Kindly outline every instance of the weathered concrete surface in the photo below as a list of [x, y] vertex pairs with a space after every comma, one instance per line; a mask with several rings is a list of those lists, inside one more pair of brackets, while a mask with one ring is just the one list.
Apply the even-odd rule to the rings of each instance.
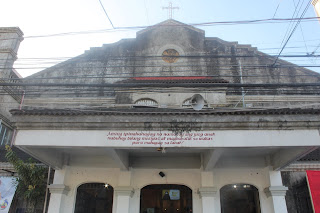
[[[188, 185], [196, 193], [201, 185], [200, 173], [204, 169], [212, 173], [209, 177], [210, 186], [219, 189], [227, 184], [246, 183], [256, 186], [259, 190], [261, 207], [264, 212], [276, 212], [285, 209], [284, 196], [285, 191], [278, 172], [270, 171], [271, 167], [278, 169], [310, 151], [318, 144], [320, 120], [319, 113], [267, 114], [210, 114], [178, 113], [166, 114], [165, 109], [156, 109], [152, 115], [150, 108], [144, 108], [145, 113], [115, 113], [91, 115], [85, 111], [106, 110], [125, 110], [129, 112], [136, 101], [143, 99], [153, 99], [163, 108], [167, 105], [176, 105], [180, 111], [183, 103], [194, 94], [202, 94], [210, 107], [216, 107], [211, 112], [222, 110], [237, 111], [233, 108], [241, 101], [241, 89], [211, 88], [205, 91], [181, 88], [157, 88], [151, 91], [142, 89], [130, 88], [125, 89], [51, 88], [45, 92], [43, 88], [33, 87], [26, 90], [41, 89], [41, 93], [28, 93], [23, 110], [38, 108], [65, 109], [71, 108], [85, 113], [73, 116], [64, 114], [48, 115], [15, 115], [12, 119], [18, 130], [17, 141], [21, 148], [45, 162], [60, 169], [62, 181], [57, 180], [56, 184], [64, 184], [72, 189], [65, 199], [57, 198], [61, 212], [70, 212], [74, 206], [76, 189], [82, 182], [103, 182], [107, 181], [117, 188], [118, 172], [115, 168], [132, 171], [131, 186], [137, 189], [130, 205], [131, 213], [139, 210], [140, 189], [147, 184], [176, 183]], [[81, 55], [26, 78], [24, 82], [51, 83], [112, 83], [138, 76], [213, 76], [227, 80], [232, 83], [240, 83], [240, 70], [243, 75], [243, 83], [288, 83], [319, 82], [320, 75], [304, 68], [277, 68], [269, 66], [275, 62], [273, 58], [248, 45], [240, 45], [234, 42], [227, 42], [217, 38], [206, 38], [203, 31], [175, 21], [169, 20], [139, 32], [136, 39], [127, 39], [97, 48], [93, 48]], [[137, 131], [223, 131], [226, 139], [220, 141], [219, 147], [194, 147], [169, 147], [167, 155], [157, 151], [156, 147], [99, 147], [96, 142], [105, 143], [105, 131], [122, 131], [132, 130]], [[308, 88], [303, 88], [301, 94], [288, 95], [289, 90], [273, 90], [269, 92], [257, 90], [246, 91], [246, 103], [254, 107], [279, 106], [313, 108], [309, 104], [319, 104], [319, 94], [315, 92], [307, 96]], [[162, 59], [162, 53], [170, 48], [176, 50], [180, 56], [175, 63], [168, 63]], [[194, 193], [194, 212], [201, 212], [202, 205], [198, 194]], [[214, 202], [215, 213], [220, 211], [220, 198], [218, 192]], [[160, 179], [158, 174], [160, 169], [166, 172], [168, 179]], [[282, 189], [280, 197], [273, 193], [274, 187]], [[288, 66], [293, 65], [279, 59], [279, 65]], [[54, 132], [64, 132], [67, 136], [58, 137]], [[264, 193], [266, 188], [270, 191], [271, 197]], [[272, 180], [275, 172], [277, 181]], [[280, 137], [270, 135], [271, 131]], [[283, 135], [290, 135], [281, 141]], [[96, 138], [95, 132], [102, 137]], [[256, 135], [259, 131], [266, 134]], [[217, 150], [222, 147], [228, 150]], [[264, 142], [260, 148], [259, 142]], [[78, 132], [84, 133], [85, 137]]]
[[[270, 66], [274, 63], [274, 58], [257, 50], [249, 45], [241, 45], [236, 42], [227, 42], [217, 38], [211, 38], [205, 37], [204, 31], [198, 29], [173, 20], [169, 20], [139, 32], [138, 31], [136, 39], [125, 39], [113, 44], [103, 45], [102, 47], [92, 48], [79, 56], [35, 74], [25, 79], [26, 82], [51, 83], [111, 83], [123, 80], [130, 77], [145, 76], [214, 76], [228, 80], [231, 83], [240, 83], [240, 62], [242, 66], [243, 83], [290, 83], [319, 82], [320, 78], [319, 74], [304, 68], [299, 67], [281, 68], [275, 68]], [[56, 94], [54, 91], [62, 88], [50, 88], [50, 90], [41, 94], [30, 95], [26, 98], [40, 97], [112, 97], [116, 99], [114, 103], [129, 104], [135, 101], [130, 92], [121, 93], [117, 91], [116, 96], [113, 89], [98, 88], [90, 91], [86, 88], [69, 88], [63, 91], [64, 94]], [[175, 49], [180, 55], [176, 63], [168, 63], [162, 60], [162, 52], [167, 49]], [[246, 92], [246, 96], [272, 94], [270, 95], [277, 95], [285, 94], [291, 91], [276, 90], [268, 91], [255, 91], [251, 90]], [[225, 89], [222, 91], [228, 95], [237, 95], [240, 100], [240, 89], [230, 90]], [[293, 66], [291, 63], [279, 59], [279, 63], [283, 66]], [[265, 106], [262, 103], [248, 103], [254, 106]], [[64, 76], [76, 76], [76, 78], [64, 78]], [[273, 102], [274, 107], [279, 103]], [[137, 91], [136, 95], [143, 94]], [[53, 78], [51, 79], [40, 79], [42, 78]], [[29, 89], [40, 89], [36, 87]], [[301, 91], [305, 91], [303, 87]]]
[[293, 213], [313, 213], [313, 212], [309, 191], [306, 179], [306, 172], [281, 172], [283, 183], [284, 185], [288, 187], [289, 191], [288, 189], [286, 196], [286, 201], [288, 212]]
[[[0, 27], [0, 82], [8, 82], [12, 83], [17, 81], [17, 78], [21, 77], [13, 68], [13, 64], [17, 58], [17, 53], [20, 43], [23, 39], [23, 35], [22, 31], [18, 28], [14, 27]], [[10, 109], [15, 108], [19, 105], [19, 101], [21, 100], [22, 92], [19, 87], [0, 87], [1, 92], [0, 97], [0, 119], [1, 119], [8, 124], [10, 123], [11, 115], [9, 112]], [[12, 78], [14, 80], [8, 80]]]

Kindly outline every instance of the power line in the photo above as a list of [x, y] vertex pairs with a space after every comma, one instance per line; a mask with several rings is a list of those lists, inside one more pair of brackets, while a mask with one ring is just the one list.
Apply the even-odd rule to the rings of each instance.
[[[73, 76], [53, 77], [38, 77], [22, 79], [20, 78], [0, 78], [0, 81], [25, 80], [29, 81], [38, 80], [52, 80], [57, 79], [61, 80], [78, 79], [119, 79], [123, 78], [123, 79], [144, 77], [142, 78], [155, 77], [153, 76], [136, 76], [138, 75], [132, 76], [134, 75], [128, 76], [121, 76], [113, 74], [104, 74], [103, 76], [91, 75], [81, 75]], [[268, 75], [258, 75], [254, 74], [256, 75], [242, 75], [243, 78], [269, 78], [272, 76]], [[227, 77], [225, 78], [236, 77], [240, 77], [240, 75], [207, 75], [204, 77], [209, 77], [222, 78]], [[294, 77], [312, 77], [312, 78], [316, 77], [320, 77], [320, 75], [318, 74], [303, 74], [305, 75], [297, 74], [299, 75], [294, 75]], [[292, 77], [292, 75], [288, 74], [280, 74], [276, 76], [279, 77]], [[182, 77], [180, 76], [160, 76], [163, 77]], [[200, 75], [196, 76], [188, 76], [191, 77], [203, 77]], [[244, 71], [249, 71], [245, 69], [244, 69]]]
[[[273, 68], [271, 69], [280, 68], [315, 68], [320, 67], [320, 64], [311, 65], [307, 64], [303, 65], [295, 65], [291, 64], [287, 65], [274, 65], [270, 64], [258, 65], [254, 65], [248, 64], [246, 65], [242, 65], [242, 67], [247, 69], [250, 68]], [[87, 68], [91, 69], [96, 68], [94, 69], [120, 68], [124, 68], [128, 69], [133, 68], [144, 68], [151, 67], [156, 68], [160, 68], [163, 66], [141, 65], [142, 66], [134, 65], [119, 65], [117, 66], [100, 66], [82, 67], [82, 69], [86, 69]], [[238, 65], [206, 65], [206, 67], [210, 67], [219, 68], [219, 70], [229, 70], [232, 68], [237, 68], [240, 66]], [[26, 70], [38, 69], [42, 69], [51, 68], [49, 67], [22, 67], [18, 68], [14, 68], [16, 69], [20, 69], [21, 71]], [[174, 72], [206, 72], [208, 71], [203, 69], [200, 69], [196, 70], [174, 70]], [[183, 65], [179, 66], [171, 66], [173, 67], [168, 66], [167, 68], [174, 69], [172, 68], [187, 67], [197, 67], [197, 65]], [[140, 70], [142, 71], [135, 71], [135, 73], [153, 73], [156, 71], [149, 71], [151, 72]], [[167, 70], [161, 70], [161, 73], [170, 73], [173, 71]], [[123, 75], [133, 74], [132, 72], [128, 72], [126, 73], [120, 73]], [[0, 68], [0, 70], [11, 70], [11, 68]], [[107, 71], [117, 71], [113, 69], [111, 70], [104, 70]], [[104, 74], [107, 75], [109, 74]]]
[[102, 0], [99, 0], [100, 4], [102, 8], [110, 23], [113, 29], [115, 29], [114, 25], [113, 24], [106, 11], [101, 1]]
[[[285, 34], [281, 42], [280, 46], [282, 46], [290, 31], [290, 28], [292, 31], [293, 24], [292, 26], [290, 25], [294, 23], [294, 21], [292, 20], [290, 21]], [[302, 0], [299, 0], [298, 4], [296, 6], [295, 4], [295, 9], [293, 14], [292, 17], [293, 18], [298, 18], [294, 16], [296, 15], [294, 14], [297, 14], [298, 16], [299, 11], [300, 11], [303, 4], [303, 2], [302, 2], [300, 7], [299, 10], [297, 10], [300, 2]]]
[[311, 54], [311, 55], [315, 55], [314, 54], [318, 49], [320, 47], [320, 43], [319, 43]]
[[[272, 24], [279, 23], [285, 23], [289, 21], [295, 20], [304, 21], [318, 21], [318, 17], [308, 17], [304, 18], [276, 18], [262, 19], [250, 20], [230, 21], [226, 21], [208, 22], [200, 23], [182, 24], [162, 25], [140, 26], [133, 26], [119, 27], [115, 27], [111, 29], [105, 29], [85, 31], [69, 32], [57, 33], [53, 34], [41, 35], [37, 35], [25, 36], [24, 39], [37, 38], [49, 37], [62, 36], [78, 35], [85, 34], [89, 34], [102, 33], [119, 31], [124, 30], [136, 30], [148, 28], [161, 27], [176, 27], [189, 25], [192, 26], [201, 26], [205, 27], [212, 26], [224, 25], [253, 24], [264, 24], [268, 23]], [[10, 38], [6, 39], [0, 39], [1, 40], [8, 40], [17, 39], [15, 38]]]
[[148, 12], [146, 1], [147, 0], [142, 0], [144, 1], [145, 11], [147, 19], [148, 25], [150, 25], [149, 17]]
[[[226, 89], [226, 87], [211, 87], [211, 84], [210, 87], [198, 88], [190, 88], [183, 90], [175, 88], [150, 88], [152, 87], [144, 88], [117, 88], [116, 93], [159, 93], [181, 93], [204, 92], [202, 93], [211, 92], [224, 91], [228, 93], [233, 92], [239, 93], [239, 90], [231, 90], [234, 88], [239, 88], [232, 85]], [[111, 94], [107, 98], [114, 97], [115, 93], [114, 89], [106, 88], [97, 88], [93, 87], [83, 90], [76, 87], [68, 88], [53, 87], [47, 88], [40, 87], [37, 89], [32, 89], [24, 88], [23, 92], [27, 95], [46, 94], [51, 95], [55, 94], [59, 95], [64, 94], [78, 94], [76, 95], [85, 94], [97, 94], [97, 92], [102, 92], [106, 94]], [[309, 86], [307, 90], [302, 85], [297, 85], [297, 87], [285, 87], [281, 84], [273, 87], [255, 87], [258, 85], [254, 85], [254, 87], [250, 87], [250, 90], [247, 92], [264, 92], [277, 91], [281, 93], [286, 92], [295, 92], [300, 94], [302, 92], [307, 92], [312, 95], [316, 93], [320, 93], [319, 86]], [[22, 95], [22, 91], [15, 90], [12, 94], [18, 95]], [[7, 92], [2, 94], [8, 94]]]
[[8, 83], [0, 82], [0, 86], [22, 86], [27, 87], [31, 86], [44, 87], [93, 87], [116, 88], [130, 88], [153, 87], [160, 87], [164, 88], [173, 87], [177, 87], [192, 88], [197, 87], [201, 88], [212, 87], [249, 87], [247, 88], [256, 87], [274, 87], [272, 88], [281, 87], [305, 87], [320, 86], [320, 83], [268, 83], [252, 84], [244, 83], [246, 84], [236, 83], [191, 83], [193, 84], [187, 83], [173, 83], [175, 84], [169, 83], [104, 83], [100, 84], [92, 83], [91, 84], [85, 83], [18, 83], [20, 82], [14, 83]]
[[275, 18], [277, 12], [279, 7], [282, 0], [280, 0], [277, 7], [276, 8], [275, 12], [274, 13], [273, 18]]
[[280, 51], [273, 64], [274, 65], [275, 65], [282, 52], [286, 46], [290, 39], [294, 33], [296, 29], [299, 25], [303, 17], [307, 11], [311, 4], [311, 2], [312, 0], [307, 4], [307, 5], [302, 13], [295, 26], [291, 32], [283, 46]]

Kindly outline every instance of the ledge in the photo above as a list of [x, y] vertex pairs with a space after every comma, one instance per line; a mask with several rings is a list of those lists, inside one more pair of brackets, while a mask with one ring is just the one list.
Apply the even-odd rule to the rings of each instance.
[[114, 188], [114, 192], [119, 196], [128, 196], [132, 197], [134, 193], [134, 189], [130, 186], [119, 186]]
[[288, 191], [288, 187], [282, 186], [272, 186], [265, 188], [264, 191], [267, 196], [267, 197], [274, 196], [285, 196], [286, 194], [287, 189]]
[[70, 190], [68, 186], [66, 186], [63, 184], [51, 184], [49, 185], [48, 186], [48, 187], [50, 191], [51, 194], [62, 194], [67, 195], [67, 194], [69, 191]]

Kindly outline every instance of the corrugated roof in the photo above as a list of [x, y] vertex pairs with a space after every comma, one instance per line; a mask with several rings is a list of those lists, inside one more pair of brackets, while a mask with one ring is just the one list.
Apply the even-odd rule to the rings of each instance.
[[316, 149], [300, 159], [298, 160], [301, 161], [313, 161], [320, 162], [320, 149]]

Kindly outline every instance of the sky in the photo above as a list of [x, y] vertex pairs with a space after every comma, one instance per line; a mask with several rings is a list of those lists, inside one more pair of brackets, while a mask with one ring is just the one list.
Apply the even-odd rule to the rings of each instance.
[[[168, 12], [162, 8], [168, 6], [170, 1], [166, 0], [100, 0], [113, 24], [116, 29], [113, 29], [98, 0], [0, 0], [0, 27], [18, 27], [23, 31], [25, 39], [21, 43], [18, 53], [18, 59], [14, 65], [18, 72], [24, 77], [72, 57], [82, 54], [91, 47], [99, 47], [104, 44], [113, 43], [124, 38], [134, 38], [137, 31], [144, 28], [134, 28], [127, 30], [117, 28], [125, 27], [148, 26], [156, 24], [168, 19]], [[187, 24], [197, 24], [211, 22], [218, 22], [252, 20], [278, 18], [276, 19], [300, 17], [310, 0], [244, 0], [240, 1], [232, 0], [228, 1], [216, 0], [172, 0], [173, 7], [179, 7], [179, 10], [174, 10], [174, 19]], [[206, 37], [217, 37], [226, 41], [236, 41], [240, 44], [249, 44], [268, 54], [277, 55], [283, 46], [282, 42], [286, 40], [296, 22], [287, 21], [280, 23], [265, 23], [220, 25], [214, 24], [209, 26], [197, 25], [196, 27], [206, 30]], [[281, 55], [306, 55], [311, 54], [320, 55], [320, 22], [315, 19], [301, 21], [283, 51]], [[284, 58], [290, 62], [300, 65], [316, 66], [320, 65], [320, 57]], [[303, 17], [316, 17], [315, 9], [310, 6]], [[319, 67], [308, 67], [309, 69], [320, 72]]]

